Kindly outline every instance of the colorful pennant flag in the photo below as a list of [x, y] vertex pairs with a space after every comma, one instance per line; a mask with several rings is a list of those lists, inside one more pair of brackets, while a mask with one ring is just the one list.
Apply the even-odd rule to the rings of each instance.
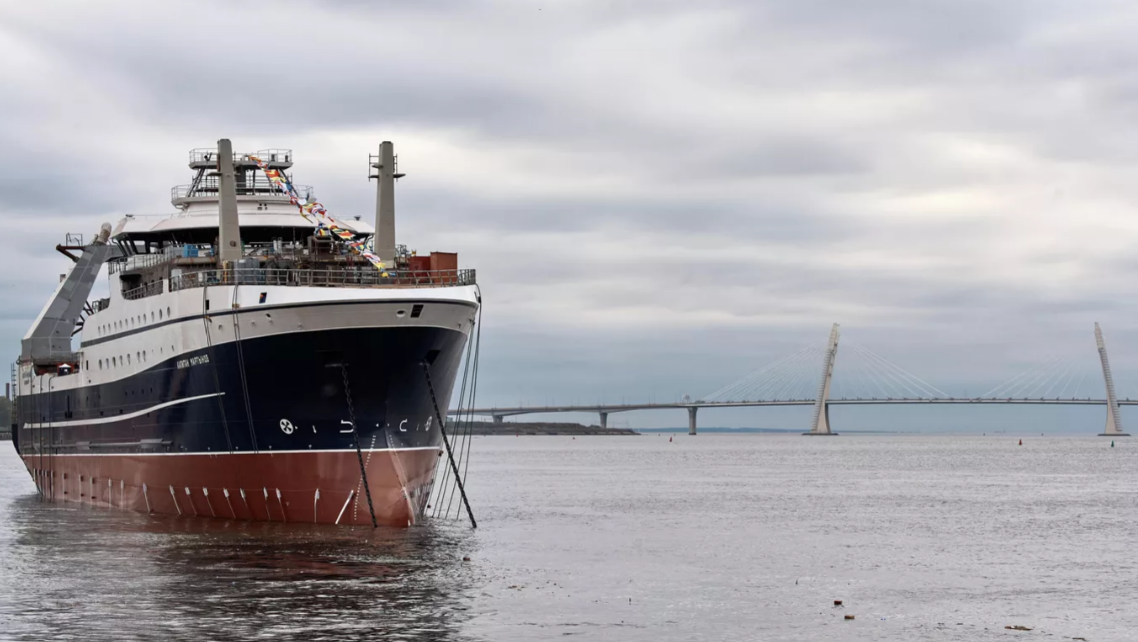
[[322, 238], [335, 236], [344, 241], [350, 250], [367, 260], [380, 271], [383, 277], [389, 276], [382, 261], [367, 244], [366, 239], [355, 240], [353, 232], [339, 225], [320, 203], [313, 201], [301, 201], [296, 190], [281, 171], [269, 167], [268, 163], [255, 156], [249, 156], [264, 173], [266, 177], [276, 189], [289, 197], [290, 203], [298, 207], [300, 215], [307, 221], [316, 225], [315, 235]]

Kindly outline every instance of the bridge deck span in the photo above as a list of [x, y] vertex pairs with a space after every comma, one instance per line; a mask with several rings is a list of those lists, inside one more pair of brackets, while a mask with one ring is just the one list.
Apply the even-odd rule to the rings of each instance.
[[[687, 402], [632, 404], [543, 406], [523, 407], [498, 407], [463, 409], [462, 413], [482, 416], [512, 416], [528, 414], [547, 414], [573, 412], [590, 413], [613, 413], [637, 410], [782, 406], [812, 406], [817, 402], [812, 399], [798, 400], [745, 401], [733, 402]], [[941, 404], [968, 405], [1107, 405], [1107, 399], [970, 399], [932, 398], [854, 399], [839, 398], [827, 400], [827, 405], [936, 405]], [[1138, 405], [1138, 400], [1118, 400], [1119, 405]], [[457, 410], [450, 410], [451, 415], [459, 414]]]

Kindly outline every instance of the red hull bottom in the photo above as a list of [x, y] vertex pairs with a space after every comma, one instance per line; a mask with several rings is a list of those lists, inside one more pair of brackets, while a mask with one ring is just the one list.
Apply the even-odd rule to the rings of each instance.
[[[239, 454], [85, 455], [23, 458], [42, 495], [57, 501], [72, 501], [112, 508], [173, 515], [269, 521], [372, 525], [356, 451], [310, 451], [298, 452]], [[422, 449], [363, 451], [368, 484], [378, 524], [403, 527], [416, 523], [433, 479], [440, 450]]]

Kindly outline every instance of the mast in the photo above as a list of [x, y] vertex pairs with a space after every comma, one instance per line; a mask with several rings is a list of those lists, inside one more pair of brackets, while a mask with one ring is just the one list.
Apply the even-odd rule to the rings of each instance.
[[396, 250], [394, 188], [395, 180], [405, 175], [397, 172], [396, 159], [393, 149], [393, 144], [389, 141], [384, 141], [380, 147], [380, 153], [371, 166], [377, 169], [377, 186], [374, 252], [386, 263], [394, 260]]
[[228, 263], [235, 263], [243, 256], [237, 205], [235, 171], [231, 140], [222, 138], [218, 143], [218, 168], [220, 176], [219, 187], [219, 246], [218, 253], [221, 268]]

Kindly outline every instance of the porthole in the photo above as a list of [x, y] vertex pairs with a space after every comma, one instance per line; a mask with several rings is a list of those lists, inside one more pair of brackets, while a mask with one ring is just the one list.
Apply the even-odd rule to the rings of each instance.
[[396, 312], [396, 316], [399, 318], [402, 318], [406, 316], [406, 310], [401, 309]]
[[166, 313], [168, 318], [171, 317], [171, 314], [169, 306], [166, 310]]
[[98, 369], [99, 367], [100, 371], [103, 367], [102, 361], [101, 359], [97, 361], [98, 365]]
[[130, 355], [128, 354], [126, 355], [127, 359], [127, 364], [130, 364], [131, 362]]
[[114, 366], [117, 366], [117, 359], [114, 357], [113, 356], [111, 360], [111, 364], [114, 368]]
[[162, 310], [159, 310], [158, 313], [158, 319], [161, 320], [162, 320], [163, 316]]
[[154, 312], [151, 312], [150, 315], [150, 321], [153, 323], [155, 320], [155, 316]]

